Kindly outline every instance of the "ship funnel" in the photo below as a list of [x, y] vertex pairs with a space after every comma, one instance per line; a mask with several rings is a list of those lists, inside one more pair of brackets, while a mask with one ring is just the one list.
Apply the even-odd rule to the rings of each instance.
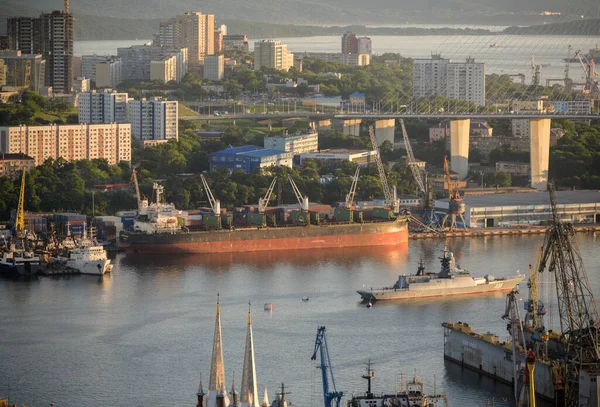
[[220, 215], [221, 211], [220, 201], [219, 200], [215, 200], [215, 204], [213, 210], [215, 215]]

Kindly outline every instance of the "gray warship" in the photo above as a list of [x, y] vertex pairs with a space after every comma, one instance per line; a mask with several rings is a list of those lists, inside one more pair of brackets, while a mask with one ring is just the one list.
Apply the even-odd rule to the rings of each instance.
[[452, 252], [445, 247], [441, 259], [441, 271], [437, 273], [427, 273], [421, 260], [416, 274], [410, 275], [400, 275], [394, 286], [375, 289], [357, 291], [364, 301], [372, 302], [386, 300], [396, 300], [461, 295], [471, 295], [499, 291], [507, 291], [511, 290], [524, 279], [524, 275], [520, 275], [518, 270], [516, 276], [497, 278], [489, 274], [482, 277], [472, 277], [469, 271], [457, 266]]

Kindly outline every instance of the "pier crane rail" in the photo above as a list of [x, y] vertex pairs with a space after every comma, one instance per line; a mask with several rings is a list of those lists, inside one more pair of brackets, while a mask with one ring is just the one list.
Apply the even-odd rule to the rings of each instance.
[[[316, 360], [318, 351], [320, 356], [320, 366], [318, 366], [322, 373], [322, 380], [324, 400], [324, 407], [339, 407], [341, 399], [344, 393], [336, 389], [334, 377], [330, 359], [325, 332], [325, 326], [320, 326], [317, 331], [314, 350], [311, 360]], [[330, 378], [331, 380], [331, 384], [333, 391], [330, 390]]]

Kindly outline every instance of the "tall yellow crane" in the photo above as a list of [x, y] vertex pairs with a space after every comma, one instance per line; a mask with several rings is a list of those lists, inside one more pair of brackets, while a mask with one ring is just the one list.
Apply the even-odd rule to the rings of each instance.
[[131, 180], [133, 181], [137, 198], [138, 208], [138, 210], [141, 210], [142, 208], [141, 200], [141, 196], [138, 183], [136, 169], [134, 168], [132, 172]]
[[23, 171], [21, 185], [19, 199], [17, 213], [16, 212], [15, 230], [19, 233], [23, 231], [25, 227], [25, 216], [24, 211], [25, 189], [26, 171], [24, 168]]

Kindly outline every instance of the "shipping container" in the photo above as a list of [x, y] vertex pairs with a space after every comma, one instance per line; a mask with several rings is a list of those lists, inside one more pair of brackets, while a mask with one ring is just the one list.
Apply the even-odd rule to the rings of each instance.
[[204, 224], [209, 227], [219, 229], [221, 228], [221, 216], [210, 214], [209, 214], [204, 217]]
[[319, 212], [315, 212], [311, 211], [309, 212], [310, 216], [310, 220], [311, 224], [319, 225], [320, 223], [320, 216]]
[[353, 214], [353, 221], [358, 223], [362, 223], [363, 221], [363, 212], [361, 211], [354, 211]]
[[290, 214], [290, 218], [295, 222], [300, 223], [307, 224], [309, 220], [309, 214], [308, 212], [300, 211], [292, 211]]
[[226, 215], [222, 215], [221, 218], [222, 226], [229, 229], [233, 226], [233, 215], [231, 214], [224, 214]]
[[266, 215], [263, 213], [253, 212], [249, 212], [248, 215], [248, 222], [253, 225], [261, 226], [262, 227], [266, 227], [267, 223], [266, 222]]
[[391, 210], [387, 208], [379, 208], [375, 207], [377, 208], [373, 208], [373, 215], [375, 218], [384, 219], [390, 220], [394, 218], [393, 214]]
[[341, 221], [345, 221], [352, 222], [353, 220], [353, 211], [349, 209], [342, 208], [336, 207], [334, 210], [334, 215], [337, 220]]

